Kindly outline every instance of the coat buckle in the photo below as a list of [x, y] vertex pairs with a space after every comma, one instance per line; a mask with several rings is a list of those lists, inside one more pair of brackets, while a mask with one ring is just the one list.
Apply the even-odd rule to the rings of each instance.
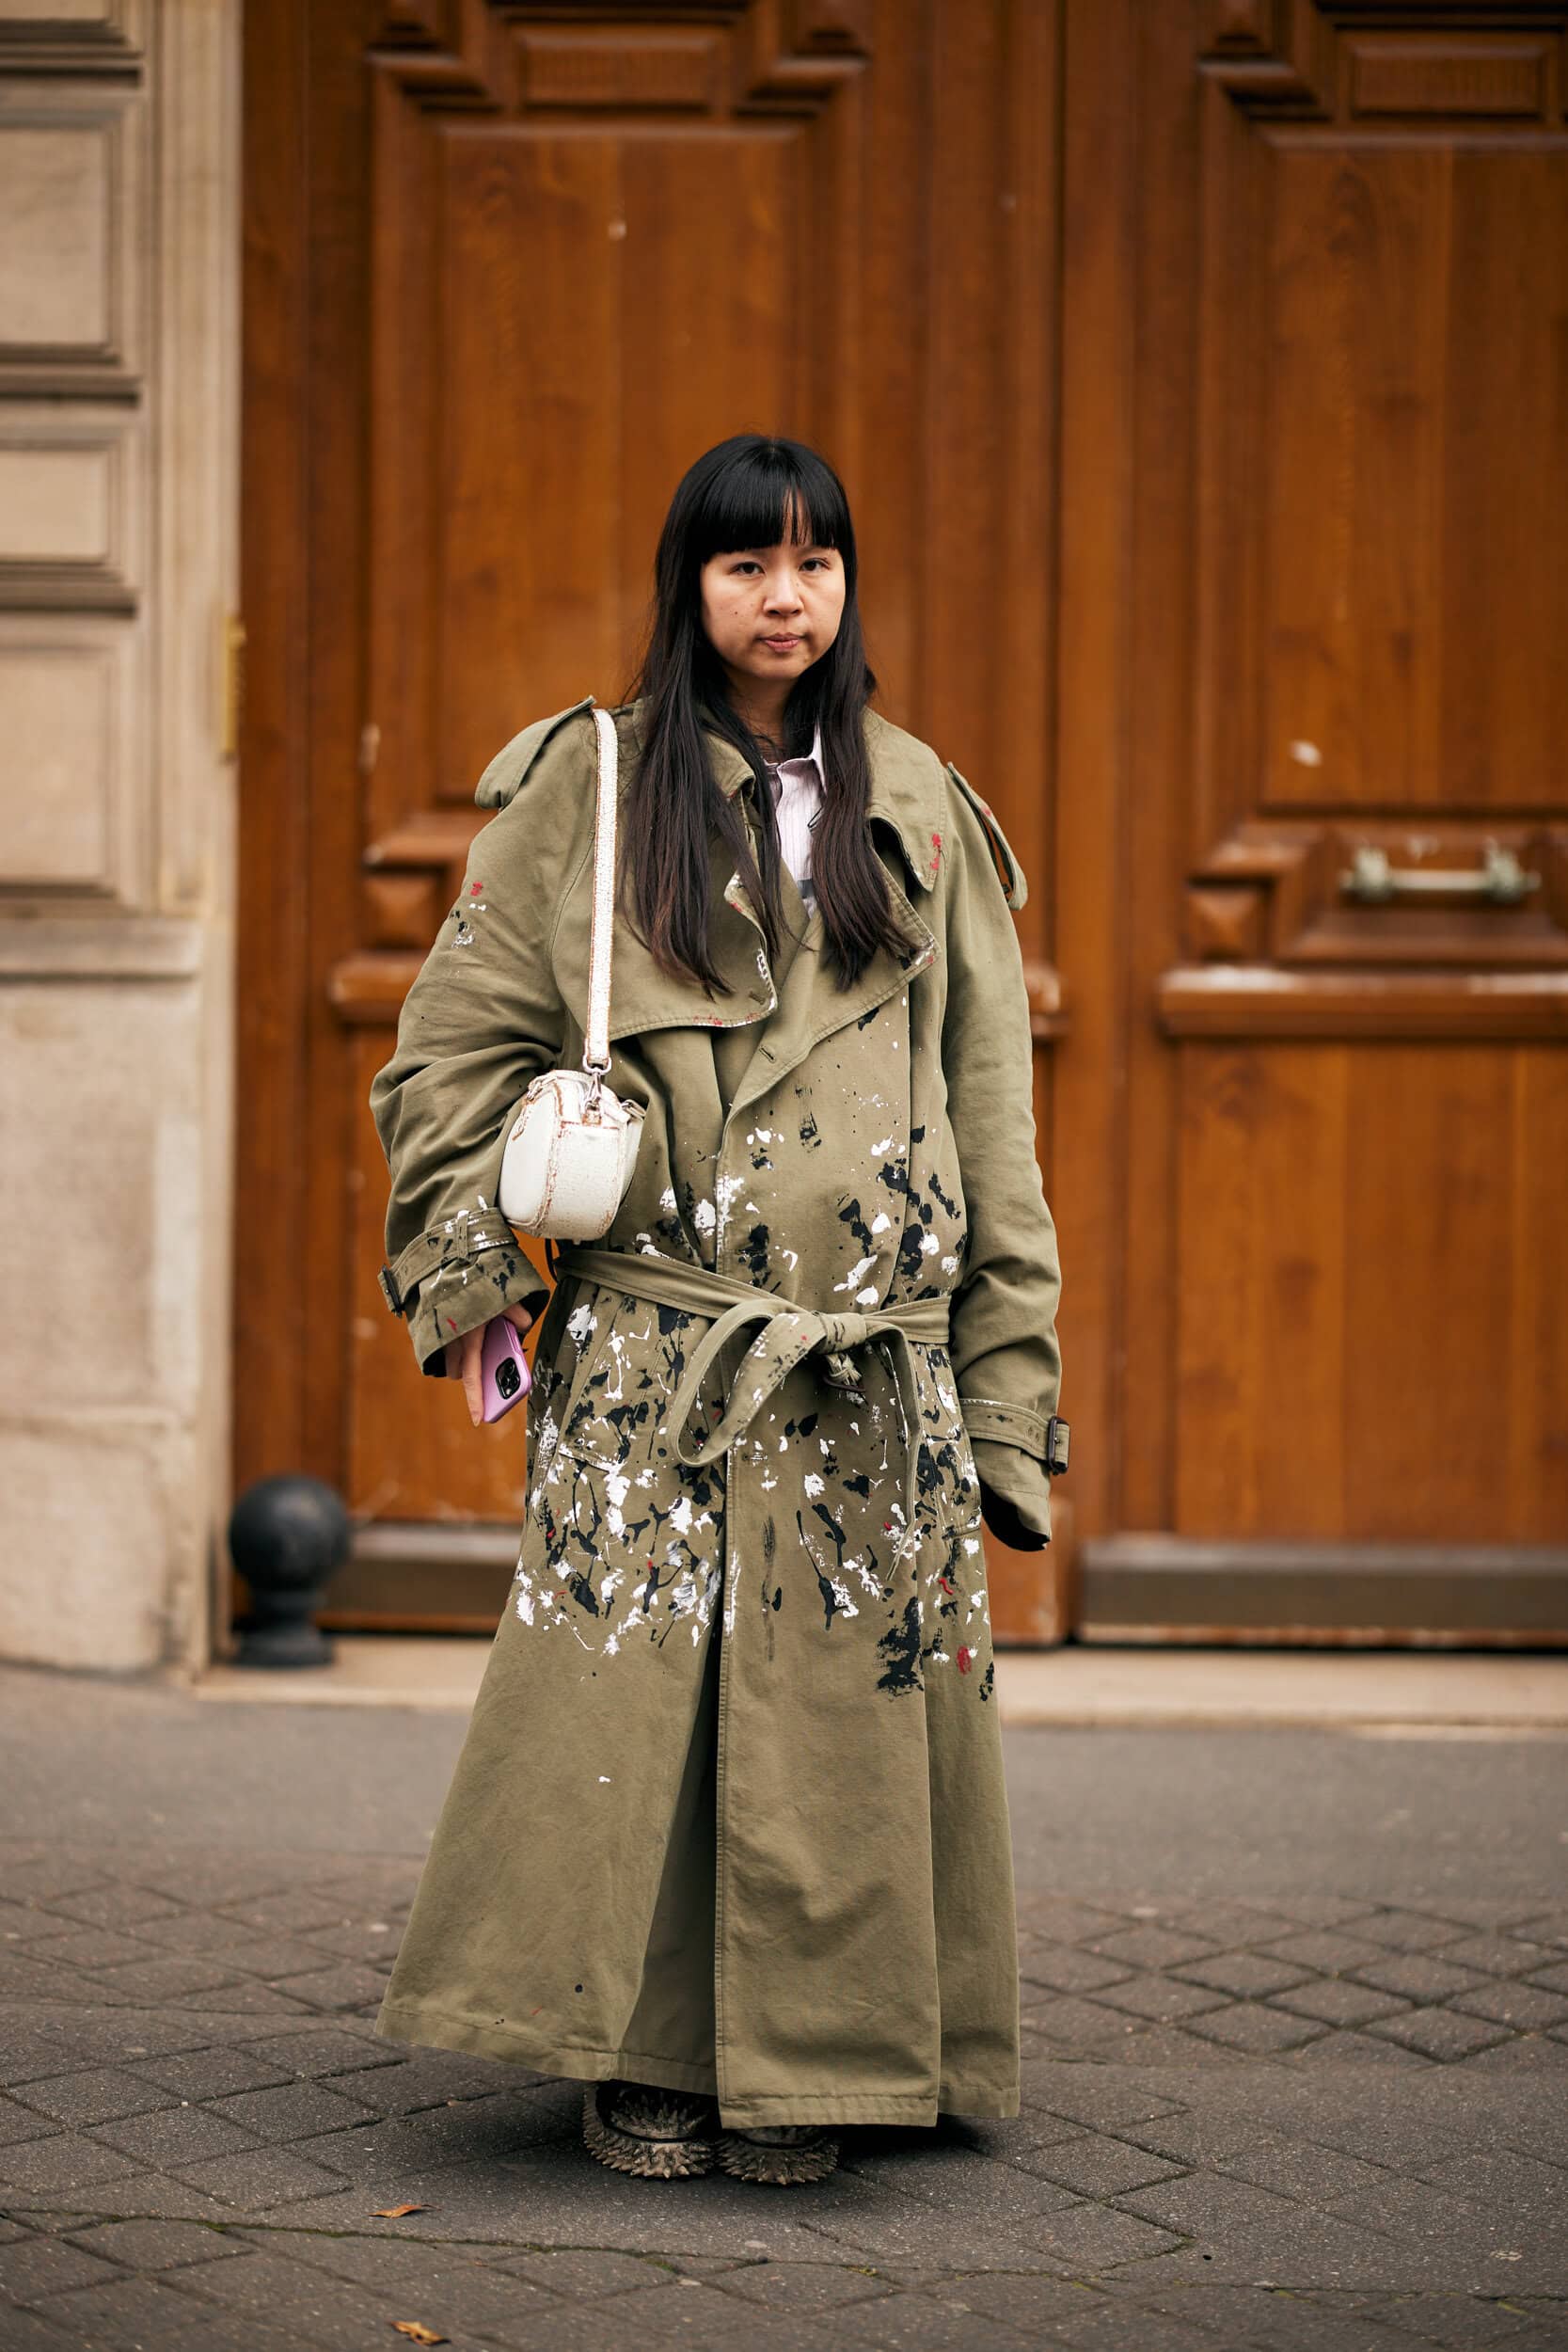
[[1068, 1422], [1053, 1414], [1047, 1421], [1044, 1464], [1048, 1476], [1060, 1475], [1067, 1470], [1069, 1463], [1069, 1427]]
[[389, 1311], [395, 1315], [401, 1316], [404, 1312], [404, 1302], [398, 1288], [391, 1267], [385, 1263], [378, 1271], [377, 1279]]

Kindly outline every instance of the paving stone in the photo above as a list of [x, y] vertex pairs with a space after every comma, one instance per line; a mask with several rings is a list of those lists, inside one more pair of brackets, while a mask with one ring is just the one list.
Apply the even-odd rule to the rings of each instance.
[[6, 2352], [80, 2352], [84, 2340], [72, 2330], [69, 2331], [40, 2313], [0, 2300], [0, 2319], [3, 2323]]
[[1103, 2136], [1085, 2136], [1061, 2145], [1035, 2150], [1015, 2160], [1080, 2198], [1105, 2198], [1172, 2176], [1180, 2168], [1125, 2140]]
[[1509, 1982], [1480, 1986], [1475, 1992], [1456, 1995], [1449, 2005], [1455, 2010], [1524, 2030], [1538, 2030], [1568, 2020], [1568, 1998], [1528, 1983]]
[[1384, 2315], [1391, 2326], [1424, 2344], [1453, 2352], [1482, 2352], [1482, 2346], [1504, 2352], [1534, 2327], [1528, 2312], [1473, 2296], [1429, 2293], [1399, 2297], [1386, 2307]]
[[295, 2075], [329, 2075], [405, 2062], [402, 2051], [383, 2040], [338, 2026], [318, 2026], [294, 2032], [268, 2036], [246, 2044], [257, 2058], [271, 2061]]
[[118, 1987], [139, 2002], [158, 2003], [180, 1999], [188, 1994], [232, 1982], [234, 1970], [222, 1964], [179, 1956], [145, 1955], [121, 1968], [105, 1968], [102, 1973], [103, 1987], [111, 1991]]
[[1028, 2057], [1030, 2038], [1050, 2044], [1040, 2054], [1053, 2058], [1064, 2048], [1089, 2048], [1125, 2034], [1131, 2028], [1125, 2017], [1095, 2002], [1069, 1994], [1052, 1995], [1043, 2000], [1031, 2001], [1022, 2012], [1024, 2051]]
[[[1387, 2183], [1388, 2172], [1339, 2153], [1307, 2141], [1263, 2137], [1226, 2156], [1217, 2168], [1255, 2185], [1311, 2204], [1327, 2207], [1363, 2193], [1370, 2194]], [[1353, 2218], [1360, 2218], [1352, 2203], [1338, 2206]]]
[[1397, 2252], [1388, 2237], [1241, 2180], [1194, 2175], [1118, 2199], [1121, 2209], [1194, 2241], [1193, 2251], [1211, 2265], [1214, 2279], [1257, 2284], [1261, 2270], [1270, 2284], [1312, 2286], [1328, 2278], [1346, 2285], [1382, 2285]]
[[1270, 2005], [1337, 2026], [1357, 2026], [1376, 2018], [1404, 2013], [1412, 2005], [1402, 1996], [1370, 1988], [1349, 1979], [1328, 1979], [1307, 1982], [1272, 1995]]
[[1376, 2040], [1364, 2031], [1333, 2031], [1288, 2055], [1293, 2066], [1333, 2073], [1369, 2065], [1386, 2071], [1398, 2066], [1418, 2074], [1433, 2063], [1429, 2055], [1388, 2039]]
[[98, 2223], [74, 2233], [73, 2243], [116, 2264], [139, 2272], [156, 2273], [229, 2256], [246, 2249], [240, 2239], [197, 2223], [168, 2218], [139, 2217]]
[[1085, 1943], [1094, 1937], [1112, 1933], [1128, 1924], [1122, 1914], [1071, 1898], [1039, 1894], [1022, 1889], [1017, 1901], [1020, 1922], [1055, 1942], [1069, 1944]]
[[80, 2073], [31, 2080], [18, 2094], [24, 2104], [57, 2122], [83, 2126], [107, 2122], [177, 2104], [169, 2092], [128, 2071], [89, 2069]]
[[77, 2244], [53, 2237], [35, 2237], [0, 2248], [0, 2296], [25, 2305], [36, 2304], [62, 2291], [102, 2283], [119, 2275], [112, 2264]]
[[238, 2048], [214, 2044], [205, 2048], [140, 2060], [130, 2070], [137, 2079], [161, 2088], [180, 2099], [198, 2101], [218, 2099], [233, 2093], [275, 2087], [292, 2080], [289, 2070], [258, 2055], [254, 2045]]
[[[1038, 2085], [1040, 2099], [1054, 2114], [1084, 2126], [1117, 2132], [1127, 2126], [1139, 2126], [1180, 2113], [1179, 2103], [1101, 2068], [1056, 2066]], [[1141, 2140], [1146, 2137], [1141, 2130], [1134, 2135]]]
[[7, 2201], [21, 2205], [30, 2197], [62, 2198], [81, 2189], [130, 2173], [137, 2169], [131, 2156], [79, 2134], [60, 2133], [43, 2139], [0, 2148], [0, 2186], [11, 2192]]
[[662, 2271], [646, 2258], [614, 2251], [561, 2248], [527, 2251], [503, 2257], [505, 2265], [555, 2295], [591, 2301], [617, 2296], [636, 2289], [673, 2283], [673, 2273]]
[[284, 1934], [309, 1934], [312, 1929], [330, 1926], [341, 1917], [341, 1906], [318, 1888], [307, 1887], [274, 1893], [230, 1906], [222, 1906], [223, 1915], [252, 1931]]
[[1434, 2002], [1459, 1993], [1472, 1990], [1483, 1980], [1476, 1971], [1453, 1967], [1445, 1960], [1422, 1954], [1414, 1954], [1359, 1966], [1354, 1973], [1361, 1981], [1417, 2001]]
[[[1010, 2272], [1003, 2274], [971, 2273], [935, 2283], [930, 2292], [933, 2306], [970, 2315], [997, 2320], [1027, 2336], [1059, 2321], [1078, 2322], [1093, 2319], [1103, 2302], [1102, 2292], [1082, 2281], [1064, 2280], [1053, 2272]], [[961, 2341], [974, 2346], [983, 2340], [974, 2329]]]
[[166, 1897], [123, 1882], [105, 1883], [56, 1899], [52, 1906], [53, 1914], [75, 1920], [86, 1926], [126, 1930], [147, 1921], [179, 1915], [182, 1906]]
[[1391, 2040], [1430, 2058], [1449, 2061], [1462, 2059], [1504, 2039], [1506, 2029], [1481, 2019], [1465, 2017], [1443, 2009], [1422, 2009], [1402, 2017], [1373, 2023], [1368, 2029], [1372, 2036]]
[[[0, 1899], [0, 1945], [24, 1945], [38, 1938], [57, 1933], [61, 1917], [71, 1915], [57, 1911], [53, 1912], [13, 1901]], [[111, 1895], [117, 1890], [109, 1888], [105, 1892]]]
[[1086, 1994], [1104, 1986], [1128, 1980], [1133, 1973], [1126, 1963], [1109, 1961], [1069, 1945], [1048, 1945], [1031, 1949], [1021, 1960], [1021, 1976], [1025, 1985], [1040, 1985], [1056, 1992]]
[[1225, 2010], [1194, 2019], [1190, 2030], [1203, 2038], [1255, 2055], [1294, 2049], [1317, 2037], [1323, 2030], [1315, 2021], [1293, 2016], [1258, 2003], [1239, 2002]]
[[0, 2095], [0, 2149], [18, 2143], [50, 2135], [55, 2127], [50, 2119], [8, 2096]]
[[1027, 2217], [1072, 2202], [1071, 2197], [1048, 2180], [952, 2147], [933, 2147], [917, 2153], [896, 2147], [885, 2152], [857, 2150], [847, 2143], [842, 2159], [842, 2170], [874, 2185], [913, 2199], [948, 2205], [958, 2200], [1009, 2226], [1021, 2216]]
[[[935, 2303], [924, 2295], [897, 2293], [877, 2302], [847, 2307], [834, 2314], [832, 2336], [816, 2331], [816, 2343], [823, 2352], [832, 2344], [867, 2346], [869, 2352], [1023, 2352], [1023, 2346], [1037, 2346], [1041, 2340], [1037, 2328], [1027, 2333], [976, 2315], [974, 2307]], [[736, 2344], [749, 2344], [749, 2330]]]
[[1365, 1966], [1388, 1963], [1387, 1948], [1358, 1935], [1322, 1931], [1298, 1932], [1281, 1937], [1265, 1947], [1269, 1956], [1317, 1974], [1334, 1976]]
[[1559, 2166], [1506, 2149], [1478, 2149], [1429, 2168], [1424, 2178], [1434, 2186], [1455, 2193], [1495, 2214], [1524, 2215], [1559, 2227], [1568, 2238], [1568, 2172]]
[[48, 1964], [92, 1971], [108, 1970], [129, 1963], [135, 1964], [157, 1956], [140, 1939], [107, 1928], [81, 1926], [30, 1947], [29, 1956]]
[[1075, 2272], [1094, 2273], [1166, 2251], [1179, 2242], [1179, 2236], [1148, 2216], [1094, 2203], [1085, 2203], [1036, 2217], [1021, 2232], [1042, 2256]]
[[210, 2110], [261, 2140], [277, 2142], [306, 2137], [376, 2121], [375, 2109], [317, 2080], [236, 2093], [214, 2102]]
[[1377, 1914], [1357, 1923], [1357, 1933], [1391, 1948], [1412, 1953], [1433, 1950], [1460, 1939], [1464, 1931], [1447, 1919], [1414, 1911], [1393, 1910]]
[[1226, 2007], [1226, 1995], [1218, 1991], [1159, 1975], [1142, 1974], [1100, 1990], [1096, 1997], [1101, 2003], [1146, 2019], [1169, 2022]]
[[[743, 2303], [774, 2312], [837, 2313], [843, 2307], [883, 2299], [893, 2291], [891, 2284], [847, 2264], [792, 2262], [759, 2262], [724, 2273], [723, 2290]], [[674, 2324], [684, 2324], [677, 2312]]]
[[1487, 1975], [1504, 1977], [1525, 1974], [1534, 1968], [1551, 1964], [1560, 1956], [1548, 1945], [1541, 1941], [1500, 1934], [1465, 1936], [1443, 1948], [1442, 1958], [1453, 1964], [1476, 1969]]
[[385, 1989], [385, 1980], [367, 1967], [340, 1963], [312, 1972], [289, 1976], [286, 1986], [290, 1995], [322, 2010], [354, 2010], [372, 2008], [379, 2004]]
[[1275, 1994], [1304, 1981], [1307, 1973], [1300, 1964], [1268, 1955], [1246, 1952], [1230, 1952], [1188, 1963], [1176, 1973], [1190, 1984], [1248, 1998]]
[[101, 1869], [71, 1860], [66, 1854], [40, 1854], [28, 1859], [8, 1859], [5, 1876], [7, 1894], [12, 1899], [28, 1899], [46, 1906], [58, 1898], [76, 1895], [89, 1888], [112, 1886], [113, 1879]]
[[1103, 1958], [1124, 1962], [1133, 1969], [1157, 1970], [1212, 1954], [1214, 1947], [1205, 1936], [1179, 1933], [1151, 1924], [1129, 1928], [1090, 1941], [1090, 1949]]
[[200, 2167], [198, 2185], [223, 2204], [246, 2211], [269, 2210], [295, 2200], [341, 2190], [342, 2181], [324, 2168], [295, 2155], [269, 2148], [207, 2161]]
[[98, 2127], [94, 2135], [103, 2145], [119, 2149], [146, 2164], [173, 2171], [201, 2159], [229, 2155], [256, 2146], [258, 2138], [205, 2106], [186, 2103]]
[[1539, 1987], [1568, 1994], [1568, 1963], [1555, 1964], [1530, 1971], [1530, 1981]]
[[263, 2324], [248, 2314], [240, 2320], [187, 2291], [188, 2281], [198, 2274], [183, 2271], [167, 2280], [125, 2279], [109, 2285], [58, 2298], [50, 2308], [51, 2318], [78, 2331], [72, 2341], [100, 2352], [100, 2347], [124, 2348], [124, 2352], [300, 2352], [302, 2339], [297, 2331]]
[[534, 2342], [552, 2304], [545, 2291], [509, 2274], [485, 2269], [472, 2260], [462, 2263], [427, 2258], [428, 2276], [422, 2280], [347, 2281], [339, 2279], [289, 2252], [254, 2250], [234, 2261], [206, 2267], [192, 2276], [192, 2289], [234, 2312], [299, 2329], [314, 2344], [357, 2352], [369, 2334], [380, 2338], [397, 2316], [417, 2319], [451, 2337], [468, 2330], [503, 2345]]
[[[1038, 2341], [1067, 2352], [1149, 2352], [1152, 2319], [1146, 2308], [1108, 2296], [1101, 2296], [1099, 2308], [1090, 2313], [1061, 2317], [1042, 2328]], [[1159, 2352], [1226, 2352], [1219, 2338], [1212, 2331], [1166, 2312], [1157, 2321]]]

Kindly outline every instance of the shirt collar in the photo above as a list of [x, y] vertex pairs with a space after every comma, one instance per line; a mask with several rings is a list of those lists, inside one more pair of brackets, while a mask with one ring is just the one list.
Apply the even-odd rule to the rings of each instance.
[[[895, 830], [911, 874], [922, 888], [934, 888], [941, 864], [946, 780], [942, 761], [928, 745], [867, 708], [863, 718], [873, 779], [868, 812]], [[731, 798], [752, 771], [736, 749], [712, 728], [704, 728], [712, 776], [721, 791]], [[820, 729], [815, 731], [812, 757], [820, 760]]]

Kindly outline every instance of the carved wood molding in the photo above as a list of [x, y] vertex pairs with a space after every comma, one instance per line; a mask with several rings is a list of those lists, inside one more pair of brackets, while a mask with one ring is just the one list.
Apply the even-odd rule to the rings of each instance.
[[[1512, 970], [1533, 965], [1554, 975], [1568, 969], [1568, 827], [1542, 823], [1404, 822], [1346, 818], [1282, 823], [1243, 819], [1189, 872], [1182, 908], [1182, 951], [1206, 966], [1269, 960], [1281, 981], [1294, 969], [1334, 963], [1365, 971], [1397, 964]], [[1514, 903], [1487, 900], [1469, 884], [1469, 877], [1481, 874], [1487, 841], [1515, 855], [1522, 869], [1540, 880]], [[1383, 852], [1396, 886], [1386, 903], [1367, 903], [1344, 888], [1359, 850]], [[1452, 887], [1414, 896], [1400, 892], [1400, 880], [1425, 872], [1462, 875]]]
[[1505, 14], [1471, 0], [1430, 0], [1426, 6], [1378, 5], [1378, 0], [1206, 0], [1200, 68], [1243, 112], [1348, 123], [1433, 118], [1561, 121], [1568, 8], [1561, 0], [1528, 0]]
[[1472, 972], [1286, 972], [1272, 964], [1176, 966], [1159, 977], [1153, 1008], [1161, 1032], [1171, 1037], [1336, 1038], [1351, 1040], [1427, 1038], [1462, 1043], [1483, 1040], [1568, 1041], [1568, 972], [1517, 972], [1479, 976]]
[[578, 22], [531, 0], [385, 0], [382, 21], [370, 52], [371, 60], [421, 110], [499, 113], [670, 111], [711, 114], [816, 111], [869, 61], [872, 0], [723, 0], [682, 19], [656, 0], [582, 11]]

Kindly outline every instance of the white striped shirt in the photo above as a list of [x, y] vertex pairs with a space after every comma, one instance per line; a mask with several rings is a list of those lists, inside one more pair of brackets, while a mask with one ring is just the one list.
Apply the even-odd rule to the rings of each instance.
[[820, 726], [815, 730], [811, 752], [805, 756], [764, 763], [772, 788], [783, 860], [799, 885], [808, 914], [816, 911], [816, 893], [811, 875], [811, 827], [820, 806], [824, 791]]

